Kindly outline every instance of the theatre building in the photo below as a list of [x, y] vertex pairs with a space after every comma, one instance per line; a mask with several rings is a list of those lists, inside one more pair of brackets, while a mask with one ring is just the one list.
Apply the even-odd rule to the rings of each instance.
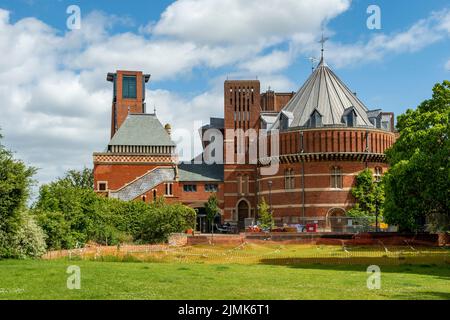
[[[111, 139], [104, 151], [93, 153], [95, 188], [99, 194], [128, 201], [141, 201], [150, 202], [161, 196], [169, 202], [177, 201], [197, 209], [199, 230], [208, 231], [205, 223], [203, 205], [212, 193], [217, 193], [221, 210], [221, 223], [228, 222], [242, 230], [248, 222], [257, 219], [257, 207], [263, 197], [271, 206], [277, 224], [302, 224], [316, 221], [323, 230], [332, 230], [340, 220], [355, 203], [351, 190], [357, 174], [368, 167], [377, 180], [387, 169], [385, 152], [395, 141], [393, 113], [367, 107], [337, 76], [327, 65], [323, 57], [313, 72], [297, 92], [280, 93], [269, 90], [261, 93], [259, 80], [227, 80], [224, 84], [224, 118], [211, 118], [211, 123], [201, 129], [201, 134], [210, 129], [222, 132], [233, 131], [266, 130], [268, 135], [263, 144], [246, 137], [241, 149], [236, 137], [223, 136], [224, 164], [188, 163], [179, 163], [175, 144], [171, 139], [171, 126], [160, 122], [155, 113], [147, 113], [145, 106], [145, 85], [150, 79], [149, 75], [132, 71], [119, 71], [107, 74], [107, 80], [113, 82], [113, 95], [111, 113]], [[258, 145], [258, 159], [251, 161], [250, 146], [253, 142]], [[267, 166], [276, 163], [278, 168], [267, 175]], [[274, 144], [272, 137], [277, 137], [278, 147]], [[261, 147], [267, 151], [261, 156]], [[173, 110], [175, 114], [183, 110]]]

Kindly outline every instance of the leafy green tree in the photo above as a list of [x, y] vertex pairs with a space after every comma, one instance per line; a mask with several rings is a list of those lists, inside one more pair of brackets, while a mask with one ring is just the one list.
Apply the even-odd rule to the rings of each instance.
[[216, 216], [219, 212], [218, 200], [216, 194], [214, 193], [212, 194], [211, 194], [204, 206], [205, 208], [206, 213], [206, 217], [209, 223], [210, 223], [212, 234], [214, 234], [214, 227], [213, 223]]
[[68, 171], [63, 179], [66, 183], [72, 187], [74, 187], [84, 189], [93, 189], [94, 181], [94, 179], [93, 170], [85, 167], [80, 171], [74, 170], [70, 170]]
[[274, 224], [273, 214], [270, 209], [269, 205], [268, 205], [263, 197], [261, 202], [258, 206], [258, 214], [261, 228], [265, 230], [269, 230], [269, 231], [273, 228]]
[[397, 224], [401, 230], [415, 231], [420, 229], [426, 224], [430, 231], [450, 231], [450, 210], [449, 206], [450, 192], [450, 171], [449, 167], [450, 149], [449, 137], [450, 133], [449, 119], [450, 111], [450, 81], [444, 81], [443, 83], [434, 85], [432, 98], [424, 101], [414, 110], [409, 109], [397, 118], [397, 128], [399, 132], [399, 136], [392, 148], [387, 151], [388, 160], [391, 167], [385, 176], [385, 189], [386, 193], [385, 212], [385, 218], [388, 223]]
[[[13, 238], [22, 227], [24, 222], [23, 212], [26, 212], [26, 205], [30, 192], [31, 186], [33, 182], [32, 178], [36, 171], [35, 168], [26, 166], [22, 161], [14, 158], [12, 152], [8, 150], [0, 143], [0, 257], [16, 257], [18, 247], [14, 243]], [[0, 140], [3, 138], [0, 134]]]
[[347, 212], [347, 216], [358, 218], [365, 218], [369, 223], [375, 221], [375, 216], [378, 205], [378, 214], [381, 217], [383, 213], [383, 206], [385, 198], [384, 193], [384, 188], [382, 182], [375, 182], [371, 169], [365, 169], [357, 175], [355, 185], [351, 190], [352, 195], [356, 198], [356, 203], [354, 207]]

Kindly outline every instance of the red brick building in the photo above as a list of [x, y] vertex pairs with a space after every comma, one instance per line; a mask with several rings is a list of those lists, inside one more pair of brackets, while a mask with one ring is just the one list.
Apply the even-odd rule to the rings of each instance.
[[[276, 224], [302, 224], [316, 221], [322, 228], [333, 229], [333, 224], [340, 220], [330, 218], [343, 216], [355, 203], [350, 191], [357, 174], [366, 168], [370, 168], [378, 179], [387, 168], [384, 151], [392, 145], [395, 139], [394, 130], [394, 114], [377, 109], [369, 110], [359, 99], [333, 72], [322, 59], [312, 74], [296, 93], [280, 93], [269, 90], [261, 94], [259, 80], [227, 80], [224, 84], [224, 119], [212, 118], [209, 125], [202, 127], [201, 134], [207, 133], [210, 129], [223, 134], [223, 143], [216, 148], [223, 152], [223, 162], [212, 164], [179, 163], [176, 154], [176, 147], [170, 137], [170, 125], [163, 126], [154, 114], [147, 114], [145, 108], [145, 84], [151, 77], [140, 72], [120, 71], [108, 74], [107, 79], [114, 83], [111, 126], [111, 139], [105, 152], [94, 153], [94, 165], [95, 187], [97, 191], [111, 197], [127, 200], [153, 201], [157, 196], [163, 196], [169, 201], [177, 201], [199, 209], [199, 227], [205, 231], [205, 220], [201, 209], [213, 191], [217, 194], [220, 202], [222, 222], [228, 222], [243, 229], [245, 224], [257, 219], [257, 206], [263, 197], [273, 208]], [[205, 153], [210, 143], [204, 142]]]

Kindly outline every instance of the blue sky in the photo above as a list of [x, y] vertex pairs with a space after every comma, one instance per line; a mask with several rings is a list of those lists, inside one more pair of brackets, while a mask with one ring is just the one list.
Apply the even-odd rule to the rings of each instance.
[[[105, 77], [106, 73], [118, 69], [139, 69], [153, 75], [148, 86], [148, 106], [156, 105], [161, 121], [171, 123], [174, 128], [191, 128], [196, 121], [206, 121], [208, 116], [222, 116], [222, 88], [225, 78], [259, 78], [263, 90], [270, 86], [277, 91], [297, 91], [312, 71], [307, 57], [320, 55], [318, 41], [322, 29], [330, 39], [326, 44], [325, 58], [330, 66], [370, 109], [381, 108], [397, 115], [429, 98], [433, 84], [450, 78], [450, 3], [443, 0], [424, 1], [276, 0], [264, 3], [254, 0], [106, 1], [2, 0], [0, 4], [0, 48], [4, 57], [0, 65], [0, 97], [4, 102], [0, 108], [0, 126], [5, 137], [4, 143], [29, 163], [40, 168], [38, 181], [47, 182], [71, 168], [90, 166], [92, 151], [102, 151], [108, 141], [111, 88]], [[369, 30], [365, 24], [369, 14], [365, 11], [369, 5], [378, 5], [381, 10], [381, 30]], [[68, 30], [66, 8], [74, 4], [81, 8], [81, 30]]]

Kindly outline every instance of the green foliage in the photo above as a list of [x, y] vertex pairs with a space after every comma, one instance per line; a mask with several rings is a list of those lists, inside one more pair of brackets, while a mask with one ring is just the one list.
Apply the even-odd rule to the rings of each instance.
[[347, 212], [348, 217], [365, 218], [370, 222], [375, 221], [376, 208], [378, 204], [379, 216], [382, 216], [383, 212], [384, 194], [384, 188], [382, 183], [376, 183], [374, 180], [373, 175], [370, 169], [365, 169], [357, 175], [355, 185], [351, 191], [356, 200], [355, 206]]
[[22, 161], [14, 158], [12, 152], [8, 151], [0, 143], [0, 258], [14, 258], [37, 257], [41, 255], [45, 250], [42, 231], [30, 217], [26, 213], [26, 203], [30, 193], [30, 189], [33, 182], [32, 177], [37, 170], [31, 167], [27, 167]]
[[36, 168], [28, 167], [20, 160], [14, 159], [12, 153], [0, 145], [0, 226], [0, 230], [7, 233], [16, 231], [20, 226], [20, 212], [26, 208], [26, 202], [28, 198], [31, 186], [33, 181], [32, 177], [36, 171]]
[[47, 246], [52, 249], [65, 249], [83, 245], [90, 241], [106, 245], [115, 245], [125, 242], [153, 243], [166, 241], [171, 232], [183, 232], [186, 228], [192, 228], [195, 221], [195, 210], [180, 204], [166, 204], [162, 197], [150, 205], [140, 201], [134, 201], [126, 202], [115, 199], [104, 198], [96, 195], [87, 182], [71, 183], [71, 177], [80, 175], [70, 172], [64, 177], [41, 187], [38, 200], [33, 210], [40, 225], [47, 235]]
[[31, 258], [38, 258], [42, 256], [46, 252], [46, 248], [45, 235], [42, 229], [38, 225], [33, 217], [25, 213], [23, 216], [22, 222], [18, 230], [14, 235], [12, 239], [13, 247], [15, 248], [14, 257], [20, 258], [22, 259], [30, 257]]
[[146, 212], [143, 216], [140, 229], [139, 228], [138, 237], [134, 240], [139, 240], [142, 242], [150, 242], [150, 243], [167, 241], [168, 237], [171, 233], [182, 232], [189, 228], [193, 228], [196, 214], [195, 210], [191, 208], [178, 203], [174, 204], [168, 204], [157, 202], [146, 207]]
[[74, 170], [69, 170], [66, 174], [66, 175], [63, 179], [69, 186], [74, 187], [85, 189], [93, 189], [94, 181], [93, 170], [85, 167], [84, 169], [80, 171]]
[[213, 193], [208, 199], [204, 206], [205, 208], [207, 219], [212, 223], [216, 215], [218, 214], [219, 210], [218, 201], [217, 197], [215, 193]]
[[268, 205], [263, 197], [261, 202], [258, 206], [258, 215], [260, 223], [261, 228], [265, 230], [271, 230], [272, 227], [273, 229], [274, 223], [273, 215], [270, 210], [269, 205]]
[[426, 221], [429, 231], [450, 231], [450, 210], [449, 206], [450, 192], [450, 170], [449, 166], [450, 148], [449, 136], [450, 132], [449, 120], [450, 110], [450, 81], [444, 81], [443, 83], [434, 85], [432, 98], [421, 103], [416, 110], [409, 109], [403, 114], [398, 117], [397, 125], [400, 135], [391, 149], [387, 151], [388, 160], [391, 166], [385, 177], [386, 200], [385, 207], [385, 218], [388, 223], [398, 224], [401, 230], [409, 230], [413, 231], [421, 229]]

